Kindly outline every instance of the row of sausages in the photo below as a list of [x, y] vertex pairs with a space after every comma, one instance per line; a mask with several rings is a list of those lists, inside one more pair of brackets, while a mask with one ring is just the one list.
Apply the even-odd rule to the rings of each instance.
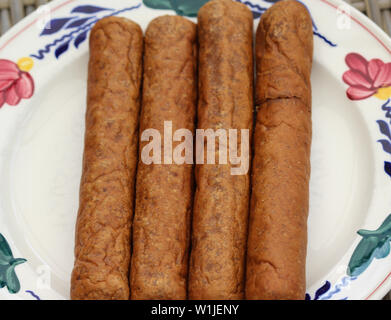
[[[154, 19], [147, 28], [144, 39], [140, 26], [126, 19], [111, 17], [99, 21], [91, 31], [85, 142], [75, 247], [75, 263], [71, 281], [71, 299], [303, 299], [305, 294], [305, 274], [311, 135], [311, 89], [310, 78], [313, 48], [312, 23], [310, 15], [303, 5], [293, 0], [279, 1], [262, 16], [256, 35], [256, 83], [254, 87], [253, 38], [253, 17], [251, 11], [243, 4], [229, 0], [211, 0], [199, 10], [197, 25], [180, 16], [164, 16]], [[250, 174], [231, 175], [231, 164], [149, 164], [142, 162], [139, 154], [147, 142], [140, 141], [140, 134], [149, 127], [163, 132], [164, 121], [172, 121], [172, 131], [183, 128], [193, 131], [197, 129], [249, 129], [252, 145]], [[173, 141], [173, 148], [180, 143]]]

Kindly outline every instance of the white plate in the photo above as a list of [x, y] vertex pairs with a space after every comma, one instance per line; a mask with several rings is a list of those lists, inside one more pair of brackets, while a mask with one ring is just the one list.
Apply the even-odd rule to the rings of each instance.
[[[0, 70], [0, 98], [6, 98], [0, 112], [0, 284], [0, 299], [68, 299], [73, 258], [74, 228], [78, 205], [78, 195], [83, 145], [88, 53], [88, 33], [96, 19], [109, 15], [118, 15], [133, 19], [145, 29], [151, 19], [160, 15], [177, 12], [183, 14], [195, 13], [198, 5], [204, 1], [185, 0], [177, 1], [178, 8], [155, 9], [145, 6], [157, 3], [163, 4], [171, 1], [137, 0], [56, 0], [27, 17], [0, 39], [0, 60]], [[304, 0], [314, 20], [315, 46], [313, 74], [313, 135], [312, 168], [307, 269], [307, 290], [309, 299], [381, 299], [391, 288], [391, 257], [390, 253], [391, 219], [385, 220], [391, 214], [391, 151], [390, 116], [387, 111], [391, 89], [379, 88], [391, 86], [391, 65], [385, 64], [391, 60], [391, 41], [381, 30], [362, 14], [338, 0]], [[260, 14], [273, 2], [260, 0], [242, 1], [254, 11], [254, 27], [258, 25]], [[379, 231], [356, 233], [360, 229]], [[7, 83], [3, 79], [14, 79]]]

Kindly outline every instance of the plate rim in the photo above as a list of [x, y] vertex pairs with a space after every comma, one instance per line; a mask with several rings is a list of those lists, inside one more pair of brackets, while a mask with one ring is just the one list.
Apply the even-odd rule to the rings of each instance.
[[[340, 0], [318, 0], [318, 2], [334, 7], [335, 10], [340, 6], [349, 6], [352, 14], [348, 14], [350, 18], [360, 25], [363, 29], [369, 32], [384, 48], [391, 56], [391, 39], [382, 29], [366, 16], [351, 5]], [[0, 39], [0, 53], [6, 46], [12, 42], [30, 26], [36, 22], [40, 18], [39, 9], [37, 9], [29, 15], [20, 20], [20, 21], [9, 29]], [[391, 271], [384, 280], [378, 285], [374, 285], [375, 289], [368, 295], [367, 299], [374, 299], [372, 300], [380, 299], [391, 290]], [[53, 0], [47, 4], [51, 10], [51, 12], [55, 12], [56, 10], [73, 2], [77, 2], [79, 0]], [[133, 2], [143, 3], [143, 1], [141, 0]], [[258, 2], [259, 0], [253, 0]]]

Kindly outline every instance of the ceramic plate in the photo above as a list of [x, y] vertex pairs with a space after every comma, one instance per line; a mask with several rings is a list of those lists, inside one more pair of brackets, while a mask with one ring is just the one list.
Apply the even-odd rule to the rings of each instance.
[[[0, 39], [0, 289], [0, 299], [69, 299], [70, 277], [73, 264], [74, 229], [78, 205], [78, 194], [82, 163], [89, 32], [96, 21], [107, 16], [123, 16], [138, 22], [144, 30], [152, 19], [163, 14], [181, 14], [194, 21], [199, 7], [207, 1], [183, 0], [178, 1], [160, 0], [55, 0], [24, 19]], [[312, 167], [307, 268], [307, 299], [381, 299], [391, 288], [391, 128], [391, 41], [378, 27], [362, 14], [338, 0], [302, 0], [312, 15], [315, 46], [312, 80], [313, 88], [313, 132]], [[241, 0], [253, 11], [255, 28], [263, 12], [275, 1]]]

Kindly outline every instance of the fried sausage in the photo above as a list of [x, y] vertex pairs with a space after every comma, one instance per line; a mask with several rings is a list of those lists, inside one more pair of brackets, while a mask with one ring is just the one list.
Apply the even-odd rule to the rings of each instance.
[[137, 163], [138, 141], [138, 128], [143, 41], [142, 30], [136, 23], [123, 18], [111, 17], [100, 20], [91, 31], [90, 42], [90, 56], [88, 74], [88, 86], [83, 169], [80, 188], [80, 202], [76, 228], [75, 255], [75, 263], [71, 280], [71, 298], [83, 300], [90, 299], [119, 300], [129, 298], [130, 231], [133, 212], [134, 181]]
[[[249, 174], [231, 175], [232, 162], [227, 164], [201, 164], [196, 166], [196, 190], [194, 206], [192, 230], [192, 246], [189, 276], [189, 298], [198, 300], [203, 299], [242, 299], [244, 295], [244, 270], [249, 204]], [[198, 15], [199, 45], [199, 83], [198, 128], [215, 130], [243, 129], [251, 131], [253, 119], [253, 56], [252, 52], [253, 20], [252, 13], [245, 5], [229, 0], [212, 0], [201, 8]], [[220, 149], [227, 146], [219, 145], [215, 150], [217, 160]], [[242, 141], [238, 138], [238, 150], [241, 150]]]
[[252, 189], [247, 258], [246, 283], [246, 299], [305, 299], [305, 270], [307, 239], [307, 221], [309, 202], [310, 156], [311, 142], [311, 86], [310, 79], [313, 50], [313, 38], [311, 17], [305, 7], [297, 1], [285, 0], [274, 4], [262, 17], [256, 35], [256, 62], [257, 66], [256, 95], [257, 112], [253, 146], [254, 154], [252, 169]]
[[[177, 164], [174, 158], [171, 164], [146, 164], [142, 158], [142, 150], [147, 142], [141, 142], [136, 189], [136, 204], [133, 231], [133, 252], [131, 266], [131, 299], [146, 299], [175, 300], [187, 298], [188, 253], [190, 234], [190, 221], [193, 201], [194, 183], [192, 163]], [[148, 26], [145, 37], [144, 73], [142, 108], [140, 123], [140, 134], [150, 128], [158, 130], [163, 140], [172, 139], [164, 129], [164, 122], [171, 122], [173, 134], [177, 129], [184, 129], [191, 133], [189, 147], [192, 151], [195, 122], [197, 90], [197, 59], [196, 24], [182, 17], [176, 16], [164, 16], [154, 19]], [[180, 142], [173, 142], [172, 150], [176, 149]], [[160, 155], [164, 155], [163, 143]]]

